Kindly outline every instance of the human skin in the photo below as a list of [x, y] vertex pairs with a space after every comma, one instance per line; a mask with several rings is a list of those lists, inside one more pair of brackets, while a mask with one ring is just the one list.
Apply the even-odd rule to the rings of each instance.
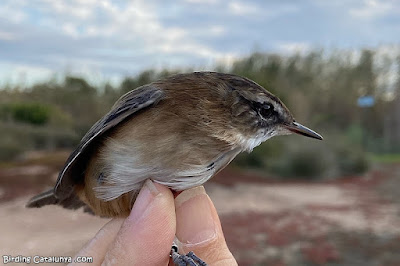
[[206, 193], [203, 186], [197, 187], [183, 191], [175, 198], [170, 190], [166, 187], [148, 180], [141, 190], [129, 216], [125, 218], [114, 218], [108, 223], [80, 250], [76, 256], [88, 256], [93, 257], [93, 262], [87, 265], [172, 265], [169, 258], [172, 241], [178, 244], [181, 253], [192, 251], [199, 257], [210, 265], [237, 265], [236, 261], [227, 247], [217, 212], [212, 202]]

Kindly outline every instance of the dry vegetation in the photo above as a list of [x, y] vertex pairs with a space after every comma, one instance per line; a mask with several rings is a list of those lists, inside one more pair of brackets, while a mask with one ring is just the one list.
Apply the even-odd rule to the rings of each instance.
[[[341, 51], [328, 55], [321, 51], [287, 57], [279, 55], [257, 53], [238, 61], [230, 68], [218, 67], [218, 71], [230, 72], [251, 78], [280, 97], [296, 116], [297, 120], [316, 130], [326, 138], [322, 143], [294, 136], [273, 138], [250, 153], [242, 155], [234, 161], [232, 167], [223, 171], [205, 186], [218, 209], [229, 246], [241, 265], [400, 265], [400, 197], [398, 191], [400, 184], [400, 166], [399, 162], [400, 142], [400, 82], [397, 73], [397, 83], [389, 82], [386, 76], [399, 68], [400, 58], [376, 58], [374, 51], [364, 50], [356, 60], [354, 54]], [[145, 71], [137, 76], [126, 78], [118, 88], [107, 84], [97, 88], [78, 77], [66, 77], [63, 82], [51, 81], [26, 88], [8, 87], [0, 89], [0, 221], [0, 250], [12, 254], [73, 255], [107, 221], [79, 212], [73, 212], [54, 206], [38, 209], [25, 209], [24, 204], [30, 196], [53, 185], [59, 171], [70, 152], [93, 123], [107, 112], [117, 98], [127, 91], [173, 73], [169, 71]], [[376, 101], [374, 107], [363, 109], [356, 106], [357, 98], [364, 95], [373, 95]]]
[[[297, 120], [316, 130], [326, 137], [323, 144], [297, 138], [277, 138], [267, 142], [250, 155], [243, 155], [235, 162], [238, 166], [266, 170], [281, 176], [314, 178], [319, 177], [335, 177], [343, 175], [366, 172], [368, 165], [368, 159], [364, 150], [377, 153], [400, 152], [400, 96], [399, 98], [400, 82], [393, 83], [393, 79], [384, 78], [389, 75], [393, 76], [398, 69], [399, 59], [379, 57], [371, 50], [359, 51], [359, 58], [354, 53], [339, 51], [328, 54], [321, 51], [314, 51], [304, 55], [287, 56], [257, 53], [237, 61], [229, 68], [222, 66], [216, 67], [218, 71], [235, 73], [254, 80], [281, 98], [295, 115]], [[16, 158], [26, 151], [38, 150], [72, 149], [94, 122], [107, 112], [118, 97], [128, 91], [142, 85], [177, 72], [187, 72], [191, 70], [170, 71], [166, 70], [159, 72], [148, 70], [135, 77], [128, 77], [117, 87], [113, 87], [109, 84], [95, 88], [82, 78], [67, 76], [63, 82], [51, 81], [25, 88], [7, 87], [0, 90], [0, 161]], [[375, 105], [370, 108], [359, 108], [356, 103], [358, 98], [365, 95], [375, 96]]]

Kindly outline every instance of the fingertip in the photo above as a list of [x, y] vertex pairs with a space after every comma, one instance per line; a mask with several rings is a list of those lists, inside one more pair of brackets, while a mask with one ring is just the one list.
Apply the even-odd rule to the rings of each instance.
[[113, 244], [105, 258], [105, 262], [111, 262], [123, 265], [159, 265], [168, 262], [171, 245], [175, 234], [176, 223], [174, 201], [173, 196], [170, 190], [164, 186], [154, 183], [151, 181], [146, 181], [135, 202], [131, 213], [122, 226]]
[[176, 240], [182, 252], [186, 253], [192, 251], [199, 257], [207, 263], [211, 265], [237, 265], [236, 261], [227, 247], [218, 215], [214, 206], [211, 200], [206, 193], [204, 187], [200, 186], [195, 188], [184, 191], [175, 198], [176, 214], [177, 218]]

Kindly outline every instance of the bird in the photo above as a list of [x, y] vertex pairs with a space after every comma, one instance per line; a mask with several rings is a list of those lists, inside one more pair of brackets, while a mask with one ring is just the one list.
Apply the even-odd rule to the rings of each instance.
[[263, 142], [275, 136], [294, 133], [313, 138], [323, 140], [322, 136], [297, 122], [289, 110], [280, 99], [252, 80], [237, 75], [214, 72], [194, 72], [174, 75], [134, 89], [123, 95], [105, 115], [90, 128], [77, 147], [71, 154], [60, 172], [54, 188], [34, 197], [27, 203], [27, 207], [40, 207], [53, 204], [60, 205], [68, 209], [82, 208], [100, 217], [128, 217], [139, 191], [148, 178], [177, 192], [201, 185], [214, 176], [225, 167], [241, 152], [250, 152]]

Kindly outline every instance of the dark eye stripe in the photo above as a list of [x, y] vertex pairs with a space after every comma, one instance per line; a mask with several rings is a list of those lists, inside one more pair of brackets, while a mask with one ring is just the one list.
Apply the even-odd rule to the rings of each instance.
[[242, 100], [248, 103], [251, 108], [262, 117], [266, 119], [267, 118], [271, 117], [273, 115], [277, 115], [277, 113], [274, 109], [274, 106], [270, 103], [265, 102], [263, 103], [251, 101], [243, 97], [241, 97]]

